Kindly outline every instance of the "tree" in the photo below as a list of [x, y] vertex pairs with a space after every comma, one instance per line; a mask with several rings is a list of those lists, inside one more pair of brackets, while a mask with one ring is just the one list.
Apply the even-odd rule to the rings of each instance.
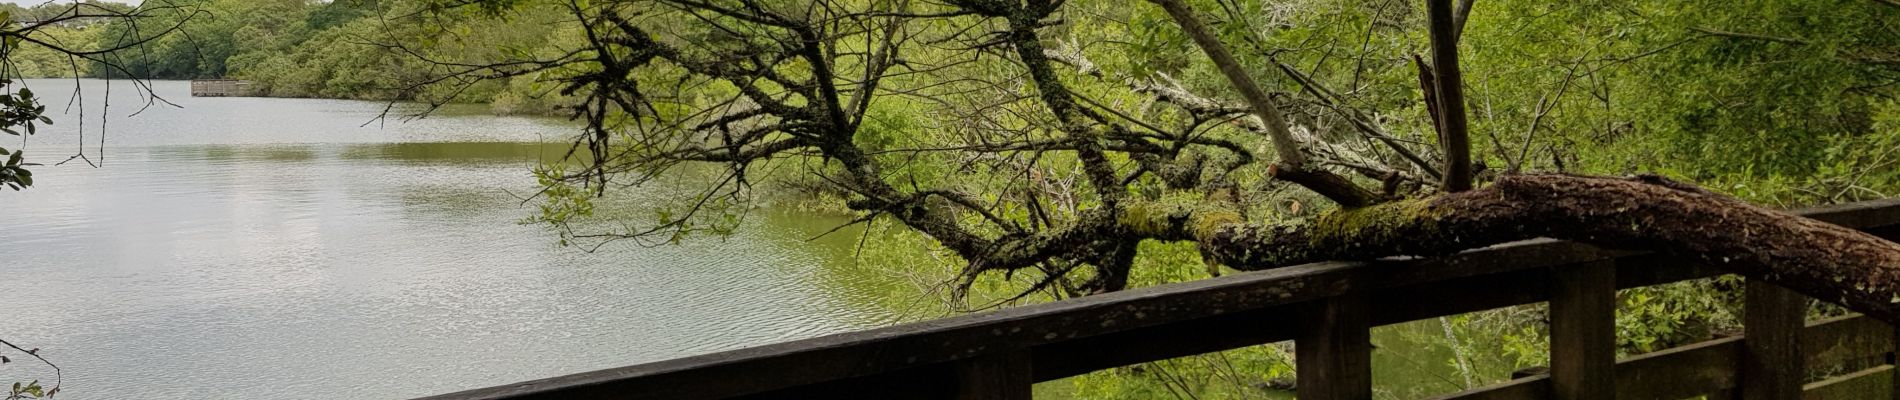
[[[577, 165], [554, 164], [537, 171], [546, 186], [543, 220], [568, 229], [570, 239], [669, 243], [696, 233], [730, 231], [762, 176], [804, 176], [860, 214], [857, 222], [891, 220], [930, 237], [965, 260], [960, 288], [990, 273], [1040, 273], [1036, 289], [1081, 294], [1123, 290], [1142, 241], [1195, 242], [1208, 265], [1252, 271], [1324, 260], [1439, 254], [1542, 236], [1681, 254], [1848, 306], [1890, 322], [1900, 322], [1900, 246], [1873, 236], [1789, 215], [1654, 175], [1617, 178], [1554, 174], [1507, 174], [1474, 189], [1474, 173], [1457, 52], [1473, 3], [1430, 0], [1426, 22], [1367, 22], [1399, 32], [1430, 31], [1432, 65], [1418, 64], [1420, 88], [1438, 145], [1416, 145], [1387, 132], [1384, 118], [1290, 64], [1292, 49], [1276, 48], [1230, 2], [1216, 4], [1231, 20], [1216, 30], [1196, 6], [1181, 0], [1153, 0], [1151, 5], [1030, 0], [862, 1], [622, 0], [561, 3], [585, 41], [555, 57], [460, 65], [435, 81], [536, 75], [583, 99], [570, 113], [587, 124], [569, 152]], [[663, 179], [688, 180], [696, 190], [640, 228], [601, 232], [574, 230], [570, 222], [593, 213], [592, 198]], [[1093, 17], [1152, 33], [1116, 46], [1157, 52], [1142, 58], [1089, 50], [1070, 39], [1100, 28], [1073, 21]], [[1338, 208], [1314, 218], [1289, 218], [1253, 201], [1290, 185], [1332, 201]], [[1267, 66], [1305, 95], [1269, 91], [1249, 64]], [[428, 2], [440, 13], [480, 4], [488, 14], [508, 9], [491, 1]], [[1207, 74], [1211, 65], [1226, 84], [1182, 83], [1173, 74]], [[1194, 50], [1170, 52], [1166, 41], [1184, 36]], [[1235, 37], [1257, 51], [1236, 53], [1226, 47]], [[1169, 25], [1137, 25], [1160, 11]], [[1220, 99], [1238, 91], [1244, 106]]]

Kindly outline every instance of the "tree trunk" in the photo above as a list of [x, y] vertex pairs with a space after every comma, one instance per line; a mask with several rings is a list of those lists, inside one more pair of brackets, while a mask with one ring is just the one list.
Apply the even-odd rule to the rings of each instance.
[[1472, 170], [1466, 112], [1462, 88], [1463, 82], [1457, 47], [1459, 33], [1452, 0], [1427, 0], [1433, 65], [1435, 74], [1431, 100], [1436, 102], [1438, 112], [1437, 129], [1445, 156], [1445, 168], [1443, 189], [1449, 192], [1458, 192], [1469, 190], [1472, 185]]
[[1762, 279], [1819, 299], [1836, 302], [1889, 323], [1900, 323], [1900, 245], [1860, 231], [1752, 205], [1689, 185], [1651, 176], [1626, 179], [1561, 175], [1517, 175], [1504, 177], [1491, 186], [1469, 191], [1337, 211], [1301, 225], [1267, 225], [1235, 222], [1231, 215], [1194, 209], [1151, 210], [1166, 221], [1139, 229], [1161, 238], [1199, 241], [1208, 260], [1246, 271], [1328, 260], [1367, 259], [1399, 255], [1442, 255], [1484, 246], [1539, 237], [1563, 239], [1613, 248], [1655, 250], [1691, 257], [1751, 278]]

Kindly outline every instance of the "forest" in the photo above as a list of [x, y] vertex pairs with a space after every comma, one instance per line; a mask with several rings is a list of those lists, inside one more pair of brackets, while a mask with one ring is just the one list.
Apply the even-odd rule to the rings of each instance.
[[[1769, 240], [1651, 213], [1725, 216], [1732, 206], [1763, 219], [1737, 223], [1777, 225], [1773, 210], [1894, 197], [1900, 187], [1900, 4], [1890, 0], [1630, 1], [1462, 0], [1436, 24], [1425, 0], [1027, 0], [572, 0], [146, 0], [147, 19], [45, 29], [37, 34], [82, 48], [127, 47], [85, 62], [27, 46], [6, 59], [15, 76], [175, 79], [230, 78], [253, 81], [265, 96], [484, 104], [494, 114], [551, 115], [578, 121], [567, 161], [545, 163], [532, 171], [541, 184], [529, 222], [560, 231], [563, 245], [591, 248], [613, 243], [659, 246], [730, 235], [765, 203], [842, 216], [857, 247], [857, 266], [915, 283], [876, 288], [881, 299], [932, 298], [930, 317], [1049, 301], [1314, 261], [1448, 252], [1534, 236], [1746, 254], [1707, 242]], [[1260, 346], [1174, 362], [1102, 371], [1071, 380], [1060, 390], [1078, 398], [1249, 398], [1251, 387], [1289, 374], [1284, 347]], [[1617, 317], [1619, 350], [1629, 356], [1705, 339], [1738, 327], [1739, 279], [1726, 277], [1623, 292]], [[1528, 367], [1547, 361], [1542, 309], [1519, 307], [1442, 320], [1455, 365], [1480, 356]], [[1815, 262], [1813, 281], [1847, 273], [1887, 286], [1895, 272], [1851, 269], [1892, 257], [1870, 250]], [[1792, 252], [1719, 258], [1747, 276], [1798, 275], [1760, 266]], [[674, 194], [665, 202], [615, 202], [616, 195], [657, 190]], [[1886, 296], [1848, 299], [1856, 311], [1891, 308]], [[181, 25], [179, 32], [150, 39], [141, 26]], [[1814, 315], [1844, 314], [1840, 304], [1815, 303]], [[32, 20], [36, 9], [12, 8], [13, 20]], [[1567, 238], [1553, 227], [1589, 227]]]
[[[1603, 173], [1651, 172], [1690, 180], [1753, 201], [1782, 206], [1881, 198], [1893, 189], [1892, 163], [1896, 54], [1891, 3], [1868, 1], [1781, 1], [1726, 7], [1697, 3], [1662, 5], [1616, 1], [1553, 5], [1497, 2], [1474, 8], [1463, 36], [1475, 159], [1492, 174], [1534, 170]], [[422, 0], [302, 1], [168, 0], [182, 6], [146, 18], [192, 21], [179, 32], [110, 56], [134, 75], [154, 79], [235, 78], [259, 82], [269, 96], [490, 103], [496, 111], [556, 114], [555, 107], [574, 103], [535, 77], [482, 79], [467, 85], [421, 85], [450, 70], [446, 65], [561, 53], [584, 42], [556, 3], [527, 1], [492, 11], [432, 13], [443, 4]], [[1430, 139], [1412, 57], [1424, 53], [1419, 4], [1396, 0], [1365, 5], [1311, 0], [1280, 2], [1216, 2], [1204, 7], [1221, 35], [1247, 45], [1235, 53], [1264, 86], [1312, 119], [1312, 135], [1346, 135], [1364, 123], [1393, 138], [1416, 142]], [[1079, 88], [1167, 94], [1171, 88], [1197, 94], [1224, 83], [1209, 64], [1188, 62], [1198, 50], [1156, 9], [1141, 7], [1105, 11], [1079, 2], [1063, 10], [1074, 13], [1050, 42], [1053, 52], [1081, 57]], [[8, 61], [23, 77], [106, 76], [115, 73], [25, 48]], [[136, 38], [130, 23], [111, 23], [79, 29], [52, 29], [41, 33], [85, 47]], [[1364, 169], [1388, 154], [1376, 148], [1341, 153], [1338, 167]], [[1100, 101], [1152, 106], [1154, 96], [1101, 96]], [[1333, 108], [1362, 110], [1350, 119], [1322, 112]], [[889, 124], [928, 122], [898, 114]]]

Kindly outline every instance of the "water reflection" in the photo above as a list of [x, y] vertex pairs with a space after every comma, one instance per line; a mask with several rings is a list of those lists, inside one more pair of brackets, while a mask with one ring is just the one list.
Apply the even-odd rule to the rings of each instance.
[[566, 143], [457, 142], [441, 142], [437, 143], [388, 143], [346, 146], [340, 157], [347, 160], [392, 160], [410, 164], [427, 163], [446, 163], [461, 164], [503, 162], [517, 163], [527, 161], [541, 161], [550, 162], [562, 160], [570, 146]]

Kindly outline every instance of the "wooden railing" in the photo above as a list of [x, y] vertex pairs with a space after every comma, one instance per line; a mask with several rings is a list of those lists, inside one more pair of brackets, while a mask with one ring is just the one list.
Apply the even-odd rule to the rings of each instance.
[[[1683, 259], [1652, 253], [1608, 250], [1570, 242], [1536, 240], [1428, 259], [1319, 263], [1148, 288], [505, 385], [438, 396], [433, 399], [718, 399], [722, 398], [905, 399], [1028, 399], [1032, 384], [1108, 368], [1293, 339], [1300, 399], [1371, 399], [1370, 327], [1545, 301], [1550, 301], [1550, 373], [1440, 397], [1446, 399], [1666, 399], [1695, 397], [1761, 399], [1900, 399], [1891, 355], [1896, 338], [1893, 326], [1857, 316], [1805, 322], [1806, 299], [1785, 289], [1755, 281], [1746, 285], [1745, 334], [1619, 360], [1615, 359], [1615, 290], [1721, 275], [1722, 271]], [[1803, 215], [1893, 238], [1900, 232], [1900, 200], [1884, 200], [1805, 210]]]
[[191, 96], [196, 97], [244, 97], [253, 95], [252, 83], [248, 81], [229, 79], [203, 79], [191, 81]]

